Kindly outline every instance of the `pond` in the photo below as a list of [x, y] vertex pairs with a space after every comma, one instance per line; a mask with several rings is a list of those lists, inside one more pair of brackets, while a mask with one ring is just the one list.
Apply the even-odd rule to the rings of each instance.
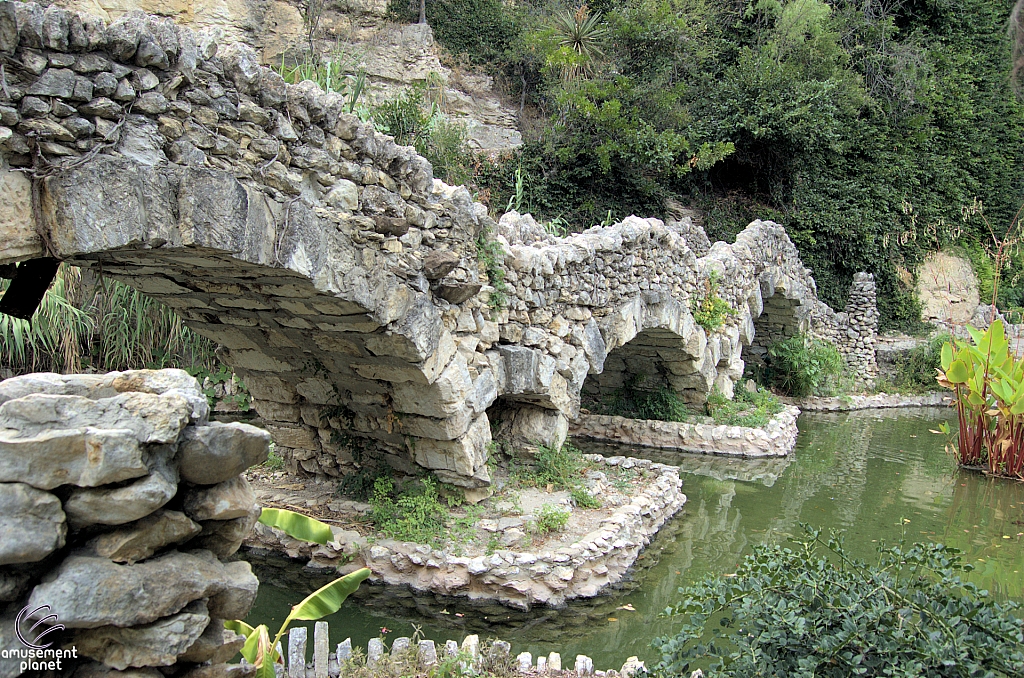
[[[631, 654], [654, 662], [650, 639], [673, 632], [674, 622], [659, 615], [678, 598], [677, 589], [710, 574], [730, 573], [756, 543], [779, 542], [802, 534], [800, 523], [845, 530], [847, 545], [856, 557], [871, 559], [880, 540], [897, 541], [905, 528], [907, 539], [947, 543], [964, 551], [964, 557], [977, 567], [971, 579], [1000, 598], [1024, 601], [1024, 484], [957, 471], [943, 448], [944, 437], [931, 432], [951, 414], [940, 408], [801, 415], [796, 451], [788, 460], [746, 461], [704, 457], [688, 458], [683, 476], [688, 503], [639, 559], [633, 579], [611, 594], [556, 610], [540, 608], [524, 613], [491, 604], [474, 605], [394, 587], [362, 586], [357, 600], [351, 600], [330, 620], [332, 644], [350, 636], [358, 648], [387, 628], [387, 641], [411, 634], [416, 623], [426, 638], [460, 640], [468, 633], [499, 637], [512, 643], [513, 653], [558, 651], [571, 662], [578, 652], [593, 657], [597, 669], [618, 668]], [[269, 623], [272, 633], [294, 603], [328, 580], [276, 558], [253, 561], [262, 586], [248, 622]], [[631, 454], [630, 448], [615, 448], [615, 454]]]

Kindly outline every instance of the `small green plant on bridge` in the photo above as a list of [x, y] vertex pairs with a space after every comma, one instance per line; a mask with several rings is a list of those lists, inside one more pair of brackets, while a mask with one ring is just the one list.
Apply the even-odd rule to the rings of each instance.
[[489, 283], [493, 289], [490, 293], [488, 305], [492, 312], [496, 312], [507, 306], [509, 287], [505, 281], [504, 260], [504, 251], [500, 243], [491, 237], [491, 233], [485, 228], [480, 231], [476, 241], [478, 261], [483, 264]]
[[666, 612], [684, 620], [678, 634], [653, 642], [662, 659], [654, 671], [661, 676], [688, 676], [699, 661], [714, 678], [747, 678], [753, 676], [814, 676], [822, 678], [846, 678], [850, 676], [912, 676], [1009, 678], [1024, 675], [1024, 632], [1017, 602], [996, 603], [989, 593], [962, 579], [972, 570], [955, 549], [939, 544], [906, 544], [902, 541], [892, 548], [880, 547], [876, 565], [853, 559], [836, 532], [827, 537], [805, 526], [808, 536], [787, 548], [776, 545], [757, 546], [732, 576], [711, 578], [681, 590], [682, 601]]
[[781, 412], [785, 408], [777, 397], [768, 390], [760, 388], [752, 392], [741, 386], [735, 390], [734, 398], [730, 400], [716, 389], [709, 394], [706, 405], [708, 416], [712, 417], [714, 424], [749, 427], [761, 427], [766, 425], [772, 417]]
[[696, 323], [709, 333], [714, 331], [723, 325], [728, 317], [736, 315], [737, 311], [718, 295], [721, 281], [720, 273], [712, 269], [703, 283], [703, 294], [691, 301], [691, 311]]

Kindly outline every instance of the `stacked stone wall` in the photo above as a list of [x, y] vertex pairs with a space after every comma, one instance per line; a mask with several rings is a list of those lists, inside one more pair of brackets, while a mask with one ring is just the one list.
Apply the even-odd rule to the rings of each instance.
[[[753, 342], [764, 300], [778, 295], [794, 302], [802, 323], [837, 340], [848, 357], [868, 328], [818, 302], [813, 281], [782, 227], [755, 221], [731, 244], [702, 242], [693, 223], [633, 218], [561, 239], [548, 236], [530, 217], [509, 213], [496, 224], [466, 190], [435, 181], [430, 163], [347, 112], [343, 98], [308, 81], [289, 86], [242, 44], [223, 45], [164, 19], [129, 12], [110, 24], [52, 6], [0, 0], [0, 58], [5, 72], [0, 107], [0, 264], [49, 255], [125, 282], [175, 309], [190, 327], [221, 345], [221, 358], [241, 375], [291, 470], [329, 478], [347, 474], [369, 457], [402, 469], [425, 467], [479, 499], [490, 484], [486, 460], [492, 422], [515, 442], [558, 444], [577, 413], [586, 376], [607, 373], [603, 389], [621, 382], [628, 362], [646, 361], [662, 381], [700, 403], [714, 387], [729, 395], [743, 371], [742, 347]], [[722, 280], [719, 293], [738, 313], [710, 335], [694, 323], [689, 306], [705, 290], [712, 270]], [[493, 289], [477, 250], [479, 240], [496, 239], [504, 254], [507, 305], [489, 303]]]
[[[247, 562], [227, 561], [251, 532], [261, 510], [241, 471], [266, 459], [270, 441], [267, 432], [249, 425], [209, 423], [207, 401], [194, 378], [179, 369], [87, 375], [33, 374], [0, 382], [0, 631], [0, 649], [14, 651], [13, 658], [0, 660], [0, 676], [40, 673], [20, 666], [21, 653], [28, 649], [22, 641], [75, 651], [50, 675], [101, 676], [125, 669], [144, 669], [139, 675], [185, 675], [195, 678], [234, 675], [226, 663], [236, 655], [244, 638], [223, 628], [223, 620], [245, 618], [254, 600], [258, 583]], [[40, 637], [42, 632], [59, 623], [66, 629]], [[56, 617], [33, 629], [34, 622], [50, 614]], [[16, 627], [21, 610], [33, 611]]]

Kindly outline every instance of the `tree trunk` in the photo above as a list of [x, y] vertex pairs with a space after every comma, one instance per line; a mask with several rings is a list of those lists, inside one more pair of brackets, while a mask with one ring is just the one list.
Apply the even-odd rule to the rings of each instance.
[[420, 0], [419, 7], [419, 23], [424, 24], [426, 23], [425, 4], [425, 0]]

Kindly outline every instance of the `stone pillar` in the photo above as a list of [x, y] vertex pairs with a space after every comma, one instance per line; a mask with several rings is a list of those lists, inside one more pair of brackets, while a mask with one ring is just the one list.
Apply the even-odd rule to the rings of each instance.
[[[18, 611], [49, 606], [21, 623], [18, 631], [36, 637], [59, 622], [66, 630], [46, 634], [38, 644], [76, 649], [78, 657], [62, 657], [59, 675], [70, 675], [78, 666], [83, 675], [100, 675], [129, 668], [160, 667], [166, 675], [223, 675], [245, 638], [223, 628], [223, 621], [247, 616], [259, 584], [246, 561], [222, 562], [237, 550], [260, 516], [254, 493], [241, 472], [267, 458], [271, 436], [265, 431], [242, 423], [208, 423], [208, 404], [195, 379], [182, 370], [142, 370], [102, 375], [30, 374], [0, 382], [0, 595], [0, 649], [23, 648], [16, 632]], [[0, 677], [19, 675], [18, 661], [0, 662]], [[50, 614], [56, 618], [32, 630], [34, 620]]]
[[864, 272], [855, 275], [851, 285], [849, 299], [845, 309], [849, 322], [845, 337], [840, 337], [840, 349], [844, 352], [847, 362], [859, 383], [872, 384], [878, 376], [878, 369], [875, 353], [879, 315], [876, 302], [876, 285], [872, 274]]

